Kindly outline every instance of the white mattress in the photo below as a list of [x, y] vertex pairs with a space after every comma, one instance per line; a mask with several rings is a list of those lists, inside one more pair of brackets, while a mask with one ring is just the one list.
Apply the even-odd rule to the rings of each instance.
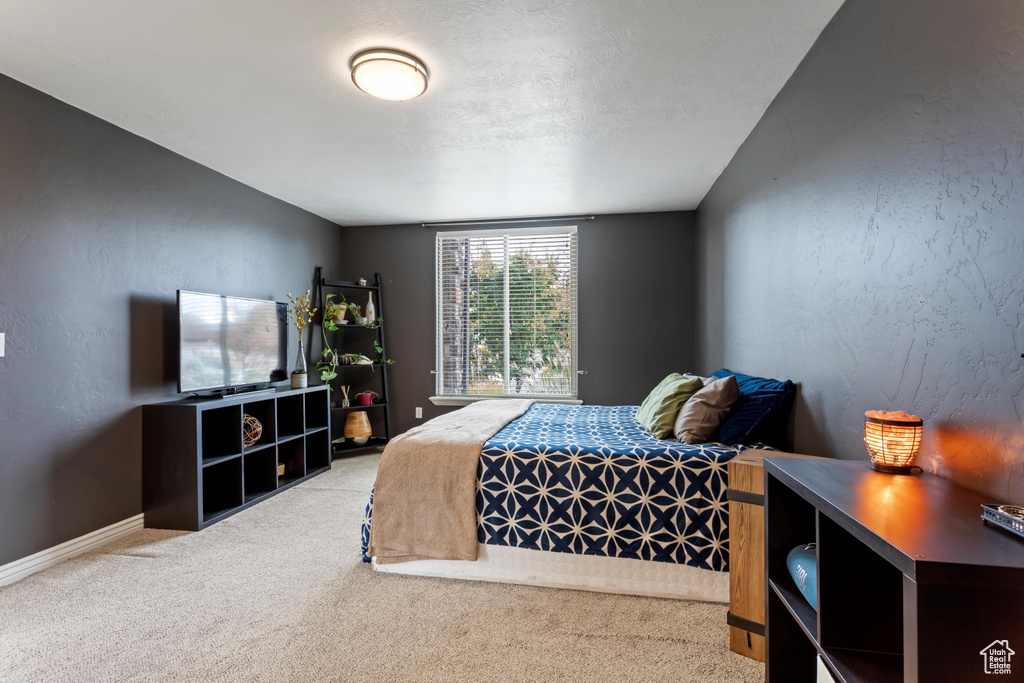
[[375, 571], [398, 574], [477, 580], [644, 596], [717, 602], [729, 602], [729, 574], [677, 564], [644, 560], [563, 553], [504, 546], [480, 545], [478, 561], [438, 560], [424, 560], [379, 565], [374, 557], [372, 566]]

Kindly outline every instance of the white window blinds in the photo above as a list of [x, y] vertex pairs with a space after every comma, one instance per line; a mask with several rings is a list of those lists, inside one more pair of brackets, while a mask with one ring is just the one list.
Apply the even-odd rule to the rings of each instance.
[[436, 244], [437, 296], [437, 394], [455, 396], [576, 397], [577, 314], [577, 238], [575, 225], [568, 227], [438, 232]]

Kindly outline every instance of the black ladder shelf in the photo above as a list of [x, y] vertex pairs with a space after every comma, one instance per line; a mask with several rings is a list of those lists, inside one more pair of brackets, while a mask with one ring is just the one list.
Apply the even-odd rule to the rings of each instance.
[[[335, 426], [332, 435], [332, 451], [334, 455], [382, 447], [391, 439], [388, 388], [388, 364], [375, 362], [371, 365], [338, 365], [336, 382], [342, 384], [357, 382], [364, 384], [374, 381], [379, 376], [381, 401], [367, 406], [352, 405], [345, 407], [340, 406], [342, 399], [340, 390], [331, 394], [331, 410], [334, 417], [341, 418], [331, 421]], [[380, 273], [375, 273], [373, 283], [364, 285], [357, 282], [327, 279], [323, 275], [323, 266], [316, 266], [317, 299], [320, 316], [317, 320], [322, 324], [322, 316], [326, 308], [326, 290], [365, 292], [375, 299], [376, 314], [383, 319], [382, 280]], [[357, 445], [348, 441], [339, 441], [343, 434], [345, 418], [348, 413], [357, 410], [366, 410], [374, 433], [366, 444]], [[338, 325], [338, 332], [330, 333], [336, 335], [331, 344], [339, 354], [344, 353], [360, 341], [354, 338], [361, 333], [348, 331], [374, 329], [352, 322], [346, 325]], [[377, 341], [381, 348], [381, 357], [387, 359], [383, 325], [375, 329]], [[383, 436], [379, 435], [378, 425], [383, 427]], [[365, 314], [365, 304], [355, 302], [363, 308]], [[349, 397], [354, 401], [354, 394]]]

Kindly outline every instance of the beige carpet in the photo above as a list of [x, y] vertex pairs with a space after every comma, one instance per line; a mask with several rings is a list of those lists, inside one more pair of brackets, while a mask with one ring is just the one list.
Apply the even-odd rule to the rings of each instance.
[[0, 589], [0, 681], [692, 681], [763, 681], [763, 666], [728, 651], [725, 606], [528, 587], [375, 574], [359, 560], [359, 525], [380, 455], [336, 460], [334, 470], [196, 534], [147, 530]]

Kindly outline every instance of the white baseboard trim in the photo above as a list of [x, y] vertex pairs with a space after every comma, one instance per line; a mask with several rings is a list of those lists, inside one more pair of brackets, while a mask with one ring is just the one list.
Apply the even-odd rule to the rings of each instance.
[[57, 545], [16, 561], [0, 566], [0, 586], [9, 585], [29, 575], [55, 565], [77, 555], [84, 553], [102, 546], [130, 533], [140, 530], [144, 527], [144, 514], [140, 514]]

